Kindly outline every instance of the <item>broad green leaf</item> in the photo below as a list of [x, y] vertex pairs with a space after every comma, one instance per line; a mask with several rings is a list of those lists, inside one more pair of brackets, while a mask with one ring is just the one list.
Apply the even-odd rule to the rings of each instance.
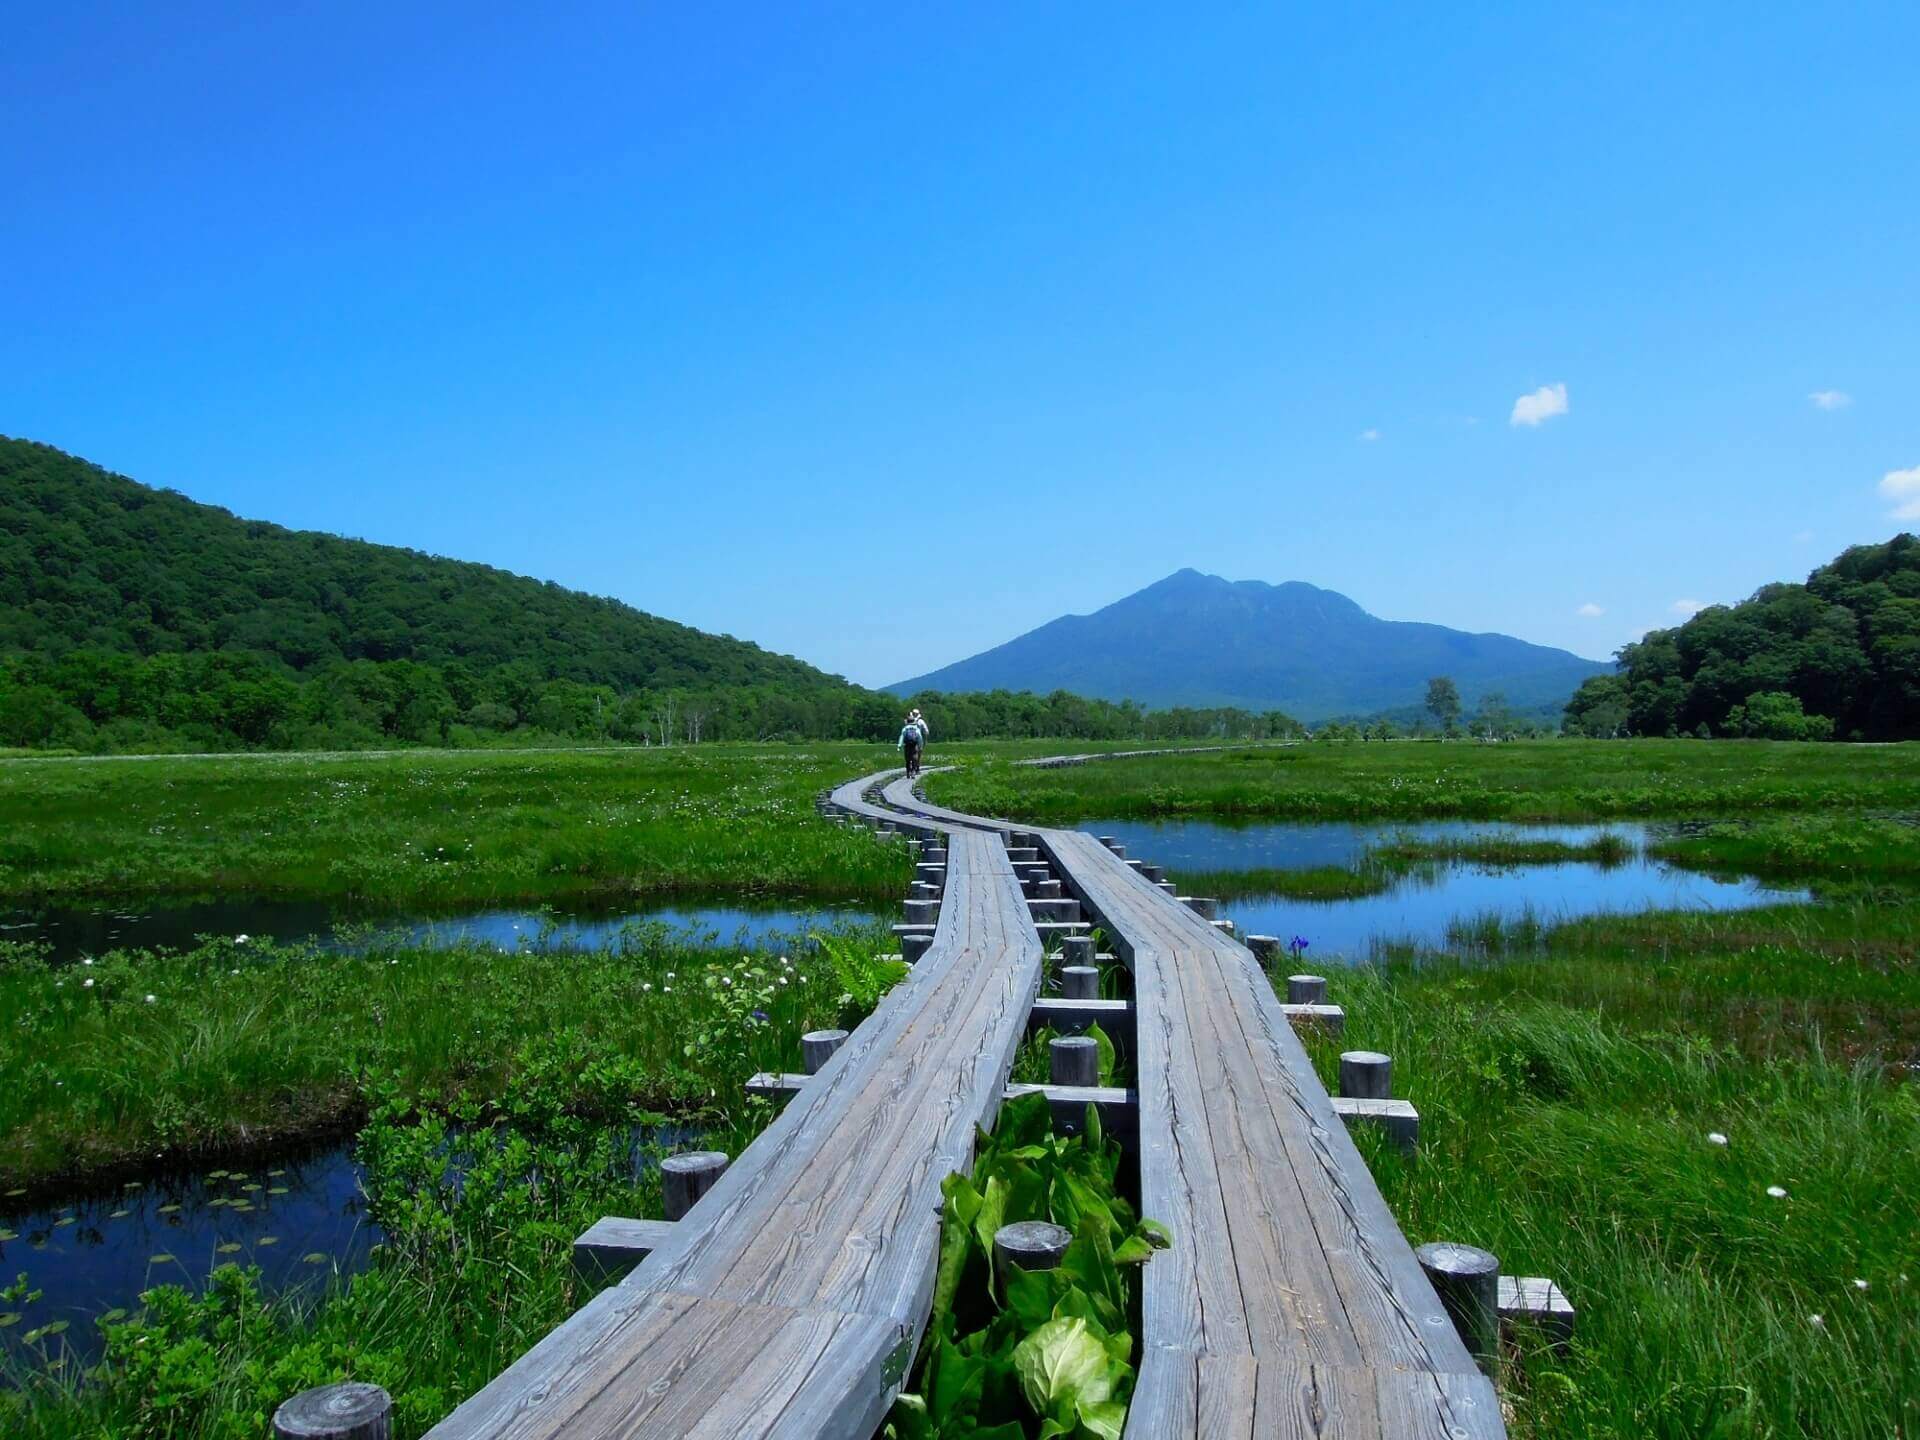
[[1117, 1055], [1113, 1041], [1097, 1023], [1089, 1024], [1085, 1034], [1095, 1041], [1098, 1060], [1099, 1085], [1110, 1086], [1115, 1071]]
[[1085, 1431], [1101, 1440], [1121, 1440], [1125, 1426], [1127, 1406], [1120, 1402], [1111, 1400], [1081, 1407], [1079, 1414], [1080, 1424]]
[[1097, 1336], [1084, 1318], [1054, 1320], [1041, 1327], [1014, 1348], [1014, 1365], [1026, 1398], [1037, 1414], [1053, 1418], [1069, 1416], [1079, 1407], [1097, 1404], [1111, 1397], [1114, 1381], [1111, 1361], [1101, 1337]]

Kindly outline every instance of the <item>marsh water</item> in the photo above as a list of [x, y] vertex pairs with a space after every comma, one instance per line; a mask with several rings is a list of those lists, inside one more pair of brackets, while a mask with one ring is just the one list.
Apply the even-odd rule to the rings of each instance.
[[1397, 823], [1261, 823], [1238, 825], [1188, 820], [1154, 821], [1088, 821], [1080, 827], [1121, 840], [1130, 856], [1166, 866], [1171, 878], [1218, 872], [1358, 866], [1372, 848], [1398, 840], [1432, 843], [1498, 839], [1559, 842], [1577, 848], [1609, 835], [1623, 841], [1625, 854], [1616, 864], [1587, 860], [1517, 865], [1441, 860], [1397, 876], [1382, 893], [1348, 899], [1312, 900], [1252, 894], [1221, 901], [1220, 914], [1234, 921], [1239, 932], [1307, 940], [1308, 953], [1318, 961], [1366, 960], [1377, 943], [1406, 942], [1429, 948], [1445, 947], [1456, 924], [1493, 917], [1508, 921], [1532, 918], [1547, 924], [1594, 914], [1666, 910], [1726, 910], [1808, 899], [1807, 890], [1766, 884], [1752, 877], [1712, 876], [1664, 862], [1647, 853], [1649, 844], [1676, 828], [1643, 824], [1559, 825], [1456, 821]]
[[199, 937], [245, 935], [282, 941], [316, 940], [327, 946], [352, 947], [375, 935], [408, 943], [447, 945], [472, 941], [512, 949], [528, 943], [586, 949], [614, 945], [633, 924], [654, 923], [712, 938], [714, 944], [760, 947], [806, 935], [810, 929], [879, 920], [881, 912], [867, 906], [811, 907], [734, 902], [608, 907], [570, 905], [543, 909], [518, 906], [478, 908], [438, 914], [356, 914], [320, 902], [232, 897], [130, 906], [49, 906], [0, 910], [0, 940], [41, 941], [57, 960], [71, 960], [116, 949], [173, 949], [191, 947]]
[[[1443, 947], [1454, 924], [1491, 915], [1548, 922], [1598, 913], [1664, 909], [1727, 909], [1806, 898], [1806, 891], [1688, 871], [1651, 857], [1646, 848], [1665, 828], [1637, 824], [1531, 825], [1448, 821], [1406, 824], [1095, 821], [1082, 828], [1123, 840], [1130, 855], [1164, 865], [1176, 880], [1203, 873], [1359, 865], [1371, 848], [1392, 840], [1444, 841], [1517, 838], [1585, 845], [1606, 834], [1624, 841], [1619, 863], [1573, 862], [1513, 866], [1443, 860], [1395, 877], [1383, 894], [1319, 902], [1249, 894], [1221, 903], [1242, 932], [1305, 939], [1314, 962], [1361, 961], [1383, 940]], [[269, 1290], [316, 1284], [364, 1265], [380, 1234], [366, 1214], [359, 1173], [347, 1143], [191, 1174], [157, 1174], [70, 1202], [19, 1211], [20, 1197], [0, 1197], [0, 1282], [24, 1271], [44, 1295], [29, 1308], [0, 1301], [0, 1353], [19, 1357], [23, 1336], [51, 1322], [68, 1321], [65, 1332], [45, 1342], [85, 1360], [99, 1348], [95, 1317], [136, 1304], [141, 1290], [166, 1281], [198, 1288], [219, 1262], [259, 1264]], [[250, 935], [349, 946], [365, 943], [369, 929], [419, 942], [589, 947], [617, 943], [626, 927], [647, 920], [711, 935], [715, 943], [763, 946], [819, 928], [886, 918], [869, 907], [811, 908], [719, 903], [599, 910], [584, 907], [479, 909], [451, 914], [355, 917], [319, 904], [241, 898], [173, 906], [42, 909], [0, 915], [0, 938], [41, 939], [66, 959], [116, 948], [184, 946], [200, 935]]]

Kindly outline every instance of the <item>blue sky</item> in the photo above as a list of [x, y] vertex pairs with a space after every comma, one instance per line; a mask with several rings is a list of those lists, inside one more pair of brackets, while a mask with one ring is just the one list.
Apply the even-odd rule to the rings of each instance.
[[1733, 600], [1920, 516], [1920, 114], [1912, 85], [1920, 6], [1649, 6], [381, 6], [10, 6], [0, 64], [0, 426], [247, 515], [496, 563], [789, 651], [871, 684], [935, 668], [1068, 611], [1088, 611], [1181, 567], [1339, 588], [1378, 614], [1515, 634], [1599, 657], [1691, 602]]

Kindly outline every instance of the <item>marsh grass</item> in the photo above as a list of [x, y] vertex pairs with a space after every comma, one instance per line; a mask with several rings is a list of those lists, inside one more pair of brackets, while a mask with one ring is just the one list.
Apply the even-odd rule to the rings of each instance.
[[710, 949], [707, 939], [651, 924], [632, 927], [617, 947], [578, 951], [530, 945], [513, 952], [474, 942], [441, 948], [374, 941], [355, 953], [225, 939], [179, 953], [115, 952], [86, 964], [50, 965], [29, 947], [0, 947], [0, 1004], [15, 1042], [0, 1050], [0, 1190], [115, 1171], [165, 1153], [177, 1159], [211, 1156], [357, 1124], [364, 1117], [366, 1077], [382, 1075], [426, 1108], [465, 1090], [498, 1093], [510, 1082], [513, 1058], [528, 1042], [569, 1028], [632, 1059], [633, 1102], [664, 1111], [702, 1112], [755, 1069], [798, 1069], [800, 1031], [857, 1021], [904, 969], [871, 958], [891, 946], [884, 927], [849, 929], [783, 955]]
[[672, 749], [550, 753], [486, 752], [10, 762], [0, 766], [0, 896], [16, 898], [225, 894], [317, 899], [385, 908], [574, 898], [607, 900], [689, 894], [888, 901], [903, 892], [912, 871], [902, 846], [877, 845], [864, 830], [823, 823], [812, 810], [816, 792], [889, 761], [879, 746], [715, 746]]
[[1330, 998], [1348, 1011], [1344, 1040], [1311, 1039], [1315, 1061], [1331, 1082], [1343, 1043], [1392, 1052], [1396, 1090], [1422, 1111], [1422, 1148], [1411, 1163], [1361, 1133], [1363, 1147], [1410, 1240], [1455, 1239], [1493, 1249], [1508, 1272], [1553, 1277], [1580, 1310], [1578, 1339], [1564, 1359], [1523, 1338], [1505, 1376], [1516, 1436], [1886, 1436], [1912, 1433], [1920, 1387], [1920, 1236], [1911, 1205], [1920, 1188], [1920, 1093], [1902, 1078], [1920, 1040], [1914, 906], [1820, 905], [1717, 914], [1598, 917], [1560, 926], [1476, 924], [1477, 954], [1436, 956], [1407, 951], [1336, 977]]
[[1597, 741], [1558, 739], [1486, 746], [1418, 741], [1249, 748], [1205, 754], [1135, 758], [1063, 768], [1021, 767], [991, 757], [928, 780], [928, 792], [940, 802], [965, 810], [1047, 822], [1090, 816], [1137, 818], [1170, 815], [1258, 816], [1306, 820], [1450, 818], [1572, 821], [1627, 817], [1725, 816], [1840, 808], [1920, 809], [1920, 743], [1867, 747], [1789, 742]]

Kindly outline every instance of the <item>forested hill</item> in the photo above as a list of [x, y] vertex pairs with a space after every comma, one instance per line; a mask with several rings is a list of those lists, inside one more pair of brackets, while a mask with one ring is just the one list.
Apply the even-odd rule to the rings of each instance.
[[1620, 651], [1620, 672], [1586, 681], [1567, 707], [1566, 729], [1595, 736], [1692, 734], [1790, 738], [1920, 739], [1920, 538], [1903, 533], [1883, 544], [1852, 547], [1811, 574], [1805, 584], [1770, 584], [1739, 605], [1708, 607], [1677, 628], [1655, 631]]
[[471, 562], [237, 518], [227, 511], [134, 482], [44, 444], [0, 437], [0, 652], [56, 655], [78, 649], [150, 655], [168, 652], [242, 651], [275, 658], [295, 673], [340, 660], [463, 662], [481, 671], [520, 662], [549, 677], [625, 688], [675, 686], [842, 686], [846, 683], [790, 657], [655, 617], [623, 604]]

